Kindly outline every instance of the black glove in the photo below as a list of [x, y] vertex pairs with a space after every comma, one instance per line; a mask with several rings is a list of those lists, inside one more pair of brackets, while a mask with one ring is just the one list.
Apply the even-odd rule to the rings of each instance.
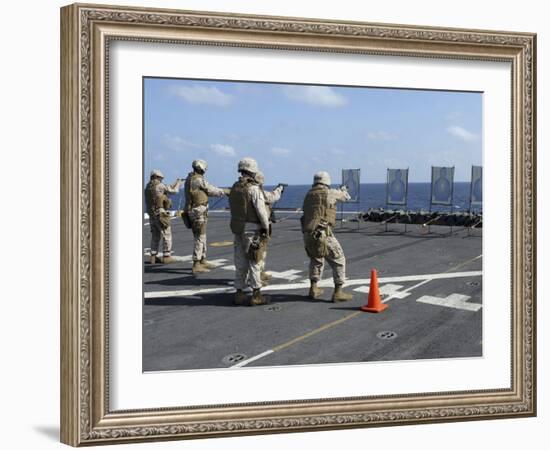
[[261, 229], [260, 230], [260, 236], [263, 238], [267, 238], [269, 237], [269, 233], [268, 229], [263, 228]]

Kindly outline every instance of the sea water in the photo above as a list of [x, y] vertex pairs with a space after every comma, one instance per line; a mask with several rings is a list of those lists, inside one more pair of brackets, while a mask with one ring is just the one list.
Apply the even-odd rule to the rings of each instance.
[[[417, 211], [430, 211], [430, 205], [431, 183], [408, 183], [407, 205], [386, 205], [386, 183], [369, 183], [360, 185], [359, 198], [357, 202], [351, 202], [339, 205], [338, 210], [359, 212], [368, 210], [370, 208], [379, 208], [402, 209]], [[470, 207], [470, 182], [455, 182], [453, 189], [453, 201], [451, 206], [437, 205], [432, 205], [431, 210], [448, 212], [467, 211]], [[281, 199], [275, 205], [275, 209], [295, 209], [302, 208], [304, 198], [311, 185], [289, 185], [285, 189]], [[229, 207], [227, 198], [214, 198], [209, 199], [210, 209], [214, 210], [225, 209]], [[180, 209], [184, 205], [183, 188], [179, 194], [172, 196], [173, 205], [174, 209]], [[275, 186], [265, 186], [265, 190], [271, 190]], [[476, 207], [476, 211], [482, 210], [480, 207]]]

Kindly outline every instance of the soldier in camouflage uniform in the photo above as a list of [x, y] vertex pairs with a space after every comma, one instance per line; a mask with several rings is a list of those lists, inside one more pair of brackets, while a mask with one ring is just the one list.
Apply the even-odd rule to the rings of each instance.
[[244, 158], [239, 162], [238, 169], [241, 175], [238, 181], [232, 186], [229, 197], [229, 201], [231, 212], [231, 221], [230, 226], [234, 236], [234, 261], [236, 269], [235, 284], [236, 292], [234, 302], [235, 306], [244, 304], [246, 297], [244, 290], [247, 284], [254, 290], [250, 302], [250, 306], [268, 304], [268, 299], [261, 294], [262, 283], [261, 278], [261, 270], [267, 245], [269, 225], [269, 218], [263, 193], [254, 176], [259, 172], [256, 160], [249, 158]]
[[189, 173], [184, 185], [185, 199], [185, 212], [188, 216], [194, 237], [193, 264], [192, 273], [197, 273], [208, 272], [215, 267], [206, 260], [207, 248], [207, 238], [206, 233], [208, 210], [208, 197], [220, 197], [229, 193], [229, 189], [221, 189], [208, 183], [204, 176], [207, 168], [207, 161], [199, 160], [195, 160], [192, 164], [193, 172]]
[[[264, 188], [265, 178], [263, 172], [258, 172], [255, 177], [255, 179], [258, 183], [262, 191], [264, 197], [268, 215], [270, 221], [269, 228], [269, 234], [271, 237], [272, 229], [272, 224], [274, 221], [273, 204], [280, 200], [282, 194], [284, 190], [284, 186], [280, 184], [272, 191], [266, 191]], [[261, 271], [261, 279], [264, 285], [272, 278], [271, 274], [265, 271], [266, 259], [265, 257], [262, 262]]]
[[[160, 170], [153, 170], [150, 175], [150, 180], [146, 186], [145, 191], [145, 198], [146, 208], [149, 219], [151, 235], [150, 264], [160, 263], [169, 263], [173, 262], [171, 255], [172, 240], [171, 227], [171, 222], [169, 210], [171, 207], [171, 202], [168, 195], [178, 193], [182, 180], [179, 179], [171, 185], [166, 185], [162, 183], [164, 177]], [[157, 256], [161, 237], [163, 242], [163, 257], [161, 261]]]
[[345, 257], [341, 246], [332, 231], [336, 221], [336, 202], [341, 201], [347, 201], [351, 198], [345, 189], [330, 189], [330, 175], [323, 171], [315, 174], [313, 186], [306, 195], [303, 207], [302, 228], [306, 252], [310, 258], [309, 276], [311, 285], [309, 292], [309, 297], [316, 300], [324, 292], [316, 285], [322, 276], [325, 259], [332, 269], [335, 288], [332, 298], [333, 302], [347, 301], [352, 299], [352, 295], [342, 290], [345, 279]]

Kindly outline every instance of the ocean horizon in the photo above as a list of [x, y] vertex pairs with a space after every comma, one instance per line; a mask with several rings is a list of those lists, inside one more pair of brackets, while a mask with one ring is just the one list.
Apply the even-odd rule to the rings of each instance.
[[[426, 211], [430, 210], [431, 183], [409, 182], [408, 186], [407, 205], [386, 205], [386, 183], [360, 183], [359, 198], [357, 202], [340, 203], [338, 209], [349, 212], [355, 211], [359, 212], [374, 208], [400, 209], [418, 211]], [[470, 182], [455, 182], [453, 189], [453, 199], [452, 206], [432, 205], [431, 210], [451, 212], [468, 211], [470, 207]], [[297, 209], [302, 207], [304, 198], [307, 192], [311, 187], [311, 183], [302, 185], [291, 185], [287, 186], [280, 200], [274, 205], [276, 209]], [[209, 198], [209, 206], [211, 210], [223, 210], [229, 207], [227, 198]], [[184, 206], [183, 187], [179, 193], [171, 196], [174, 209], [180, 209]], [[264, 189], [268, 191], [276, 187], [267, 185]], [[476, 206], [473, 210], [480, 211], [482, 207]], [[332, 187], [338, 188], [339, 184]]]

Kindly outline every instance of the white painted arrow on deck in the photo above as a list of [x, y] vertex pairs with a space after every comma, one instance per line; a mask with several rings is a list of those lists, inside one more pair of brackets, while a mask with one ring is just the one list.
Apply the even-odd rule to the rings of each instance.
[[[476, 277], [482, 275], [482, 271], [469, 271], [467, 272], [459, 272], [402, 276], [392, 277], [382, 277], [378, 279], [380, 284], [387, 283], [395, 283], [404, 282], [419, 281], [421, 282], [408, 288], [403, 292], [399, 292], [400, 296], [432, 280], [460, 278], [467, 277]], [[178, 297], [193, 295], [213, 294], [229, 292], [234, 292], [234, 288], [228, 287], [216, 287], [208, 288], [196, 287], [196, 288], [168, 291], [153, 291], [144, 293], [145, 298], [155, 298]], [[265, 291], [274, 291], [304, 289], [309, 289], [310, 284], [308, 280], [299, 282], [269, 285], [262, 290]], [[361, 285], [366, 286], [370, 284], [370, 279], [352, 279], [346, 281], [345, 286], [351, 287]], [[318, 286], [329, 287], [333, 285], [332, 280], [322, 280]], [[382, 301], [385, 302], [395, 297], [390, 296]]]
[[298, 270], [291, 269], [283, 272], [269, 271], [273, 278], [283, 279], [288, 281], [292, 281], [297, 279], [301, 277], [295, 274], [299, 274], [302, 271]]
[[[171, 257], [174, 261], [179, 262], [187, 262], [192, 260], [192, 255], [181, 256], [173, 255]], [[150, 249], [148, 248], [144, 250], [144, 255], [146, 256], [151, 256]], [[162, 256], [162, 252], [160, 252], [158, 256], [160, 257]]]
[[448, 307], [456, 309], [471, 311], [475, 312], [481, 309], [482, 305], [467, 302], [470, 298], [470, 296], [454, 293], [444, 298], [432, 296], [423, 296], [418, 299], [417, 302], [440, 306]]
[[[273, 278], [282, 279], [288, 281], [293, 281], [297, 279], [302, 278], [298, 275], [302, 271], [292, 269], [282, 272], [269, 271], [268, 273], [272, 275]], [[236, 271], [236, 267], [233, 265], [227, 265], [227, 266], [220, 267], [224, 270], [231, 271]]]
[[[390, 297], [401, 299], [408, 297], [410, 293], [405, 291], [400, 293], [400, 289], [404, 287], [401, 285], [391, 284], [387, 284], [380, 287], [379, 291], [381, 295], [392, 296]], [[368, 293], [370, 288], [369, 286], [361, 286], [353, 290], [356, 292]]]
[[213, 260], [208, 260], [206, 261], [216, 267], [223, 266], [227, 261], [227, 259], [217, 259]]

